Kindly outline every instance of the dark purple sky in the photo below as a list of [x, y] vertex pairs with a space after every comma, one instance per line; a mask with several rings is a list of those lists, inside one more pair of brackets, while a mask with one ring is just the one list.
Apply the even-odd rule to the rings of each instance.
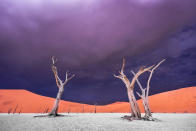
[[[55, 55], [58, 59], [58, 69], [63, 79], [67, 70], [77, 75], [66, 87], [63, 99], [76, 102], [105, 104], [117, 101], [127, 101], [126, 89], [121, 81], [113, 77], [113, 73], [118, 73], [123, 57], [127, 59], [126, 69], [128, 78], [132, 78], [130, 70], [136, 71], [139, 67], [144, 65], [148, 66], [156, 63], [165, 58], [167, 59], [154, 74], [151, 85], [151, 94], [196, 85], [196, 12], [196, 0], [99, 0], [8, 0], [1, 0], [0, 5], [0, 89], [25, 89], [42, 95], [54, 97], [56, 96], [57, 89], [51, 69], [51, 56]], [[145, 87], [147, 74], [145, 74], [140, 78]]]

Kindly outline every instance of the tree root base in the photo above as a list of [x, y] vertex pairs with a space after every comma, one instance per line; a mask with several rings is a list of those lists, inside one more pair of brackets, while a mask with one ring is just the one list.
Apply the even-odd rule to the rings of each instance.
[[157, 119], [152, 117], [146, 117], [146, 116], [139, 118], [131, 116], [124, 115], [126, 116], [120, 117], [124, 120], [133, 121], [134, 120], [138, 120], [151, 121], [157, 121], [155, 122], [161, 121]]
[[148, 121], [155, 121], [157, 122], [162, 121], [156, 118], [154, 118], [151, 116], [146, 116], [148, 117], [145, 116], [141, 118], [143, 119], [141, 120]]
[[63, 117], [67, 115], [57, 114], [48, 114], [46, 115], [38, 115], [33, 117]]
[[135, 120], [140, 120], [142, 118], [137, 118], [132, 116], [128, 116], [126, 115], [122, 117], [120, 117], [124, 120], [132, 121]]

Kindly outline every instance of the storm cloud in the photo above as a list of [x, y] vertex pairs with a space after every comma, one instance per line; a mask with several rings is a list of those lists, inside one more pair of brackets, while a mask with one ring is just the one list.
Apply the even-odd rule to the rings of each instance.
[[[65, 70], [69, 70], [78, 76], [70, 84], [65, 99], [69, 100], [92, 103], [97, 100], [100, 104], [118, 100], [125, 100], [127, 96], [123, 96], [122, 83], [111, 76], [119, 70], [122, 57], [127, 57], [127, 72], [131, 69], [137, 70], [139, 66], [154, 64], [164, 58], [168, 58], [168, 61], [158, 75], [163, 77], [168, 82], [168, 76], [162, 76], [171, 67], [179, 64], [179, 59], [184, 60], [184, 63], [188, 62], [191, 69], [189, 71], [193, 70], [195, 56], [194, 56], [196, 36], [195, 30], [196, 16], [196, 0], [190, 0], [118, 0], [50, 0], [46, 1], [42, 0], [2, 0], [0, 7], [0, 67], [2, 88], [24, 88], [42, 94], [50, 96], [55, 96], [55, 85], [50, 67], [51, 60], [51, 56], [56, 56], [58, 59], [58, 66], [63, 78]], [[154, 93], [181, 87], [194, 85], [193, 78], [195, 78], [194, 72], [190, 77], [190, 82], [183, 77], [174, 79], [174, 83], [172, 83], [165, 89], [158, 90], [154, 89]], [[115, 87], [114, 93], [104, 99], [102, 97]], [[184, 52], [191, 49], [191, 56], [183, 57]], [[179, 75], [181, 68], [186, 68], [178, 66], [174, 75]], [[175, 85], [178, 81], [182, 81], [183, 78], [185, 82]]]

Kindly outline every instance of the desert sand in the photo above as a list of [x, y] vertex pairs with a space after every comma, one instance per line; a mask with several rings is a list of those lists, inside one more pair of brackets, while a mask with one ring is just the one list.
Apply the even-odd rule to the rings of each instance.
[[131, 122], [126, 120], [121, 119], [122, 116], [128, 114], [120, 113], [96, 113], [98, 114], [92, 113], [76, 113], [64, 114], [68, 116], [62, 117], [53, 118], [43, 117], [36, 118], [32, 116], [36, 115], [38, 114], [2, 114], [4, 113], [0, 114], [0, 131], [195, 131], [196, 129], [196, 114], [190, 114], [188, 113], [184, 114], [180, 114], [156, 113], [152, 115], [160, 120], [159, 122], [147, 121], [136, 120]]
[[[1, 89], [0, 92], [0, 112], [3, 113], [7, 113], [9, 109], [11, 112], [32, 113], [41, 113], [52, 110], [51, 109], [54, 101], [54, 98], [38, 95], [29, 91], [23, 90], [5, 90]], [[159, 94], [153, 95], [149, 97], [149, 101], [152, 112], [167, 113], [196, 113], [196, 87], [190, 87], [186, 88], [183, 88], [176, 90], [165, 92]], [[94, 112], [95, 108], [95, 106], [94, 105], [90, 105], [79, 103], [77, 103], [61, 100], [59, 110], [59, 112], [83, 112], [83, 111], [87, 113]], [[128, 102], [117, 102], [112, 104], [101, 106], [96, 106], [96, 112], [101, 113], [105, 112], [106, 113], [112, 113], [116, 112], [120, 113], [126, 113], [130, 112], [130, 106]], [[138, 99], [139, 106], [143, 113], [143, 110], [142, 101]]]

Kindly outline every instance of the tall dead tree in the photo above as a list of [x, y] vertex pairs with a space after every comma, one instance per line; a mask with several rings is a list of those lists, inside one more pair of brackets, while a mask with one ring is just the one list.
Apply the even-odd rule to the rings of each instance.
[[132, 79], [132, 81], [130, 82], [126, 75], [124, 73], [125, 63], [125, 59], [123, 59], [123, 61], [121, 71], [119, 71], [119, 74], [121, 75], [116, 76], [118, 75], [114, 75], [114, 77], [121, 79], [124, 83], [127, 89], [127, 92], [128, 96], [131, 109], [131, 117], [129, 118], [125, 118], [130, 120], [137, 119], [141, 119], [141, 113], [135, 97], [134, 92], [134, 86], [136, 81], [139, 76], [145, 72], [150, 70], [153, 66], [147, 67], [149, 68], [141, 67], [139, 70]]
[[57, 61], [58, 60], [53, 57], [52, 58], [52, 70], [54, 74], [56, 82], [56, 84], [59, 90], [58, 91], [57, 96], [52, 109], [50, 113], [47, 115], [51, 116], [55, 116], [59, 115], [57, 113], [59, 105], [59, 103], [61, 99], [62, 95], [64, 91], [64, 86], [76, 75], [72, 74], [69, 78], [69, 74], [70, 73], [66, 72], [66, 76], [64, 81], [63, 81], [59, 78], [57, 68], [55, 64], [56, 64]]
[[[149, 104], [148, 95], [149, 97], [150, 82], [155, 69], [157, 69], [160, 65], [162, 63], [166, 60], [164, 59], [151, 69], [149, 70], [150, 74], [148, 78], [147, 85], [147, 87], [145, 88], [143, 88], [138, 78], [136, 80], [139, 87], [141, 91], [141, 94], [140, 94], [137, 92], [136, 92], [138, 96], [142, 99], [143, 105], [145, 111], [145, 115], [144, 118], [148, 120], [153, 120], [152, 115]], [[133, 72], [135, 71], [131, 71], [134, 76], [137, 75]]]

